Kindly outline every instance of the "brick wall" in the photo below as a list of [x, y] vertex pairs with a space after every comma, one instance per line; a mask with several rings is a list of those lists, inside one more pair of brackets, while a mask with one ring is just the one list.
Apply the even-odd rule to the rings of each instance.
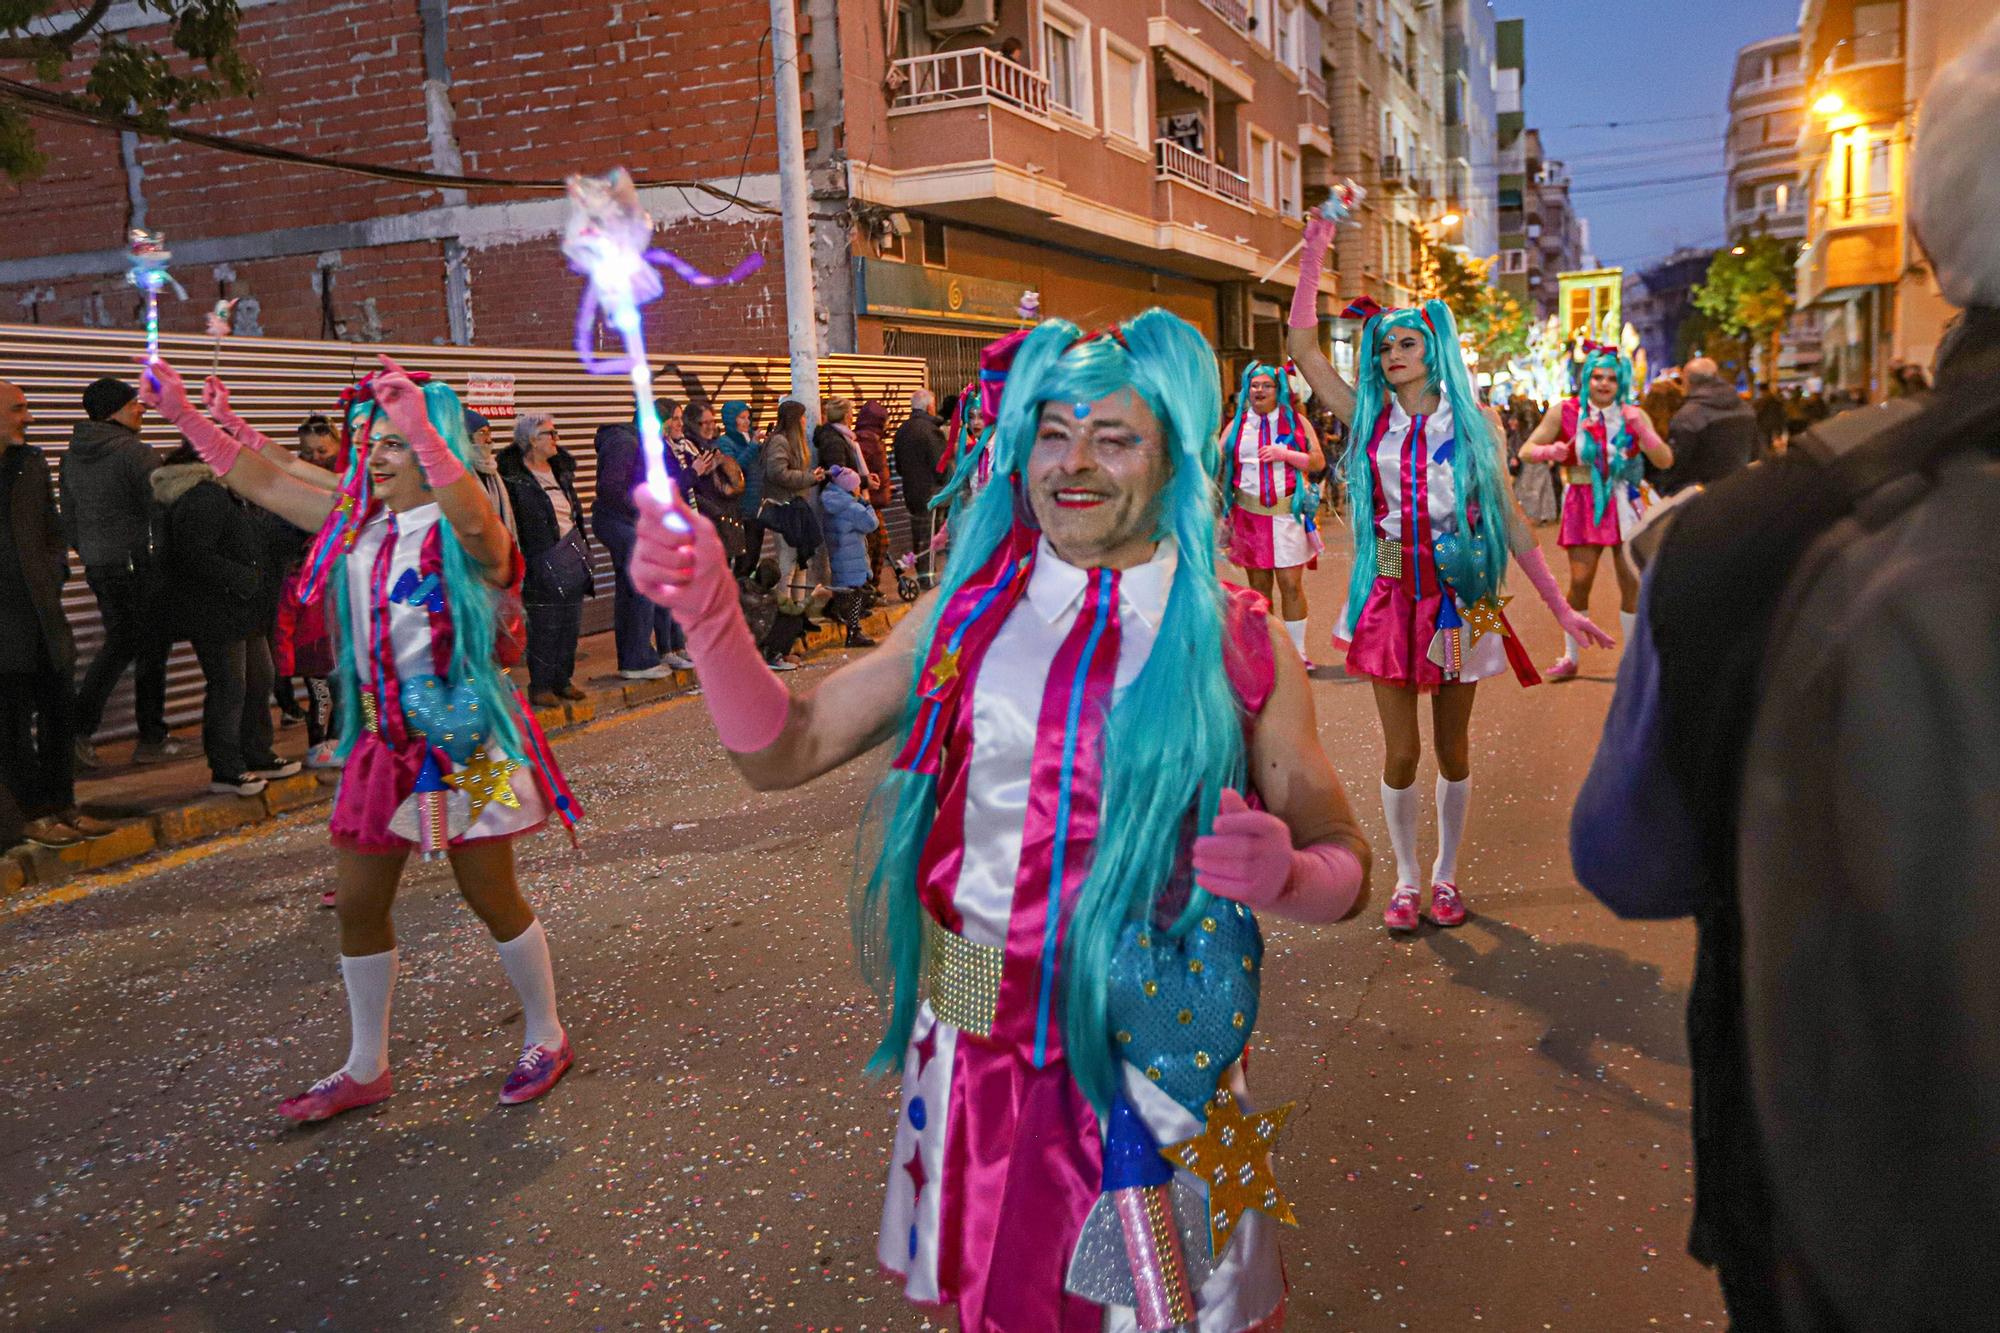
[[[734, 181], [776, 171], [768, 48], [759, 48], [769, 11], [758, 1], [612, 0], [565, 8], [535, 0], [451, 6], [445, 42], [457, 141], [466, 175], [548, 179], [625, 164], [638, 177]], [[189, 242], [226, 242], [226, 294], [249, 298], [253, 327], [273, 336], [423, 343], [449, 339], [444, 239], [314, 248], [300, 229], [425, 214], [448, 203], [443, 191], [144, 140], [136, 153], [148, 221], [181, 253]], [[416, 0], [291, 0], [244, 11], [241, 45], [262, 76], [258, 95], [175, 117], [183, 126], [319, 154], [416, 169], [434, 169], [424, 90], [423, 28]], [[0, 193], [0, 319], [133, 328], [138, 300], [92, 253], [120, 249], [131, 218], [118, 134], [43, 122], [37, 128], [51, 165], [43, 179]], [[668, 219], [659, 241], [705, 270], [727, 269], [752, 248], [769, 252], [767, 270], [737, 288], [691, 289], [673, 280], [649, 320], [681, 352], [766, 352], [783, 347], [782, 271], [776, 222], [733, 212], [727, 220]], [[580, 282], [563, 268], [555, 237], [543, 223], [521, 237], [467, 233], [473, 339], [512, 347], [566, 344]], [[194, 331], [225, 284], [210, 261], [174, 267], [193, 300], [163, 302], [164, 328]], [[471, 207], [550, 198], [546, 191], [472, 190]], [[56, 276], [10, 282], [7, 261], [44, 260]], [[322, 305], [321, 276], [331, 274], [332, 334]], [[126, 33], [128, 39], [164, 46], [156, 27]], [[688, 210], [722, 207], [696, 193]]]

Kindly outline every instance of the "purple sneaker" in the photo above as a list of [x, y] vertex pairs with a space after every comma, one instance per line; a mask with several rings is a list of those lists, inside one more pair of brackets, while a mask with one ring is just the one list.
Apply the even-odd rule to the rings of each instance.
[[1420, 922], [1418, 889], [1410, 885], [1398, 885], [1383, 916], [1385, 926], [1392, 931], [1414, 931]]
[[499, 1098], [502, 1105], [516, 1105], [541, 1097], [558, 1082], [573, 1062], [573, 1052], [566, 1034], [559, 1047], [533, 1046], [525, 1048], [509, 1074]]
[[356, 1081], [345, 1069], [316, 1083], [305, 1092], [282, 1101], [278, 1109], [280, 1114], [298, 1123], [311, 1123], [327, 1119], [349, 1110], [362, 1108], [383, 1101], [391, 1095], [391, 1074], [386, 1069], [379, 1078], [365, 1084]]

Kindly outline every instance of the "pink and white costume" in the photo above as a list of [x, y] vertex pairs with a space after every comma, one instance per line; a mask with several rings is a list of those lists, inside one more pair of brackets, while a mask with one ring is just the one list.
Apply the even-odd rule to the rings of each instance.
[[[368, 854], [405, 851], [419, 843], [415, 791], [430, 750], [404, 713], [401, 690], [406, 681], [434, 681], [433, 689], [451, 692], [452, 618], [443, 578], [441, 512], [435, 501], [399, 514], [382, 507], [365, 523], [345, 561], [349, 637], [359, 678], [362, 731], [342, 771], [330, 825], [335, 845]], [[534, 831], [552, 814], [552, 797], [543, 793], [531, 756], [510, 757], [489, 737], [472, 760], [498, 766], [515, 805], [497, 797], [484, 799], [473, 818], [471, 797], [463, 790], [450, 789], [444, 797], [451, 845]], [[531, 716], [521, 708], [515, 720], [529, 749], [541, 745]], [[476, 714], [462, 710], [471, 691], [457, 691], [458, 711], [437, 713], [477, 723]], [[515, 580], [520, 578], [520, 555], [515, 551]]]
[[[1060, 941], [1099, 827], [1097, 746], [1105, 708], [1145, 665], [1164, 613], [1178, 557], [1164, 542], [1149, 563], [1121, 571], [1071, 567], [1041, 540], [1001, 565], [988, 601], [997, 620], [981, 625], [982, 609], [970, 614], [963, 695], [952, 708], [923, 713], [911, 742], [924, 752], [939, 747], [936, 817], [920, 860], [917, 885], [934, 951], [979, 949], [990, 965], [992, 1027], [983, 1034], [941, 1019], [937, 1011], [962, 1012], [934, 991], [919, 1010], [908, 1050], [878, 1257], [914, 1302], [955, 1306], [964, 1328], [982, 1333], [1121, 1333], [1138, 1327], [1132, 1307], [1097, 1305], [1065, 1290], [1065, 1277], [1086, 1216], [1100, 1194], [1104, 1128], [1064, 1061]], [[1276, 1329], [1286, 1288], [1272, 1220], [1250, 1212], [1196, 1298], [1199, 1333]], [[1229, 626], [1231, 678], [1252, 716], [1268, 696], [1273, 666], [1261, 599], [1236, 591]], [[1200, 1133], [1198, 1120], [1127, 1063], [1121, 1065], [1125, 1094], [1161, 1145]], [[1242, 1094], [1240, 1063], [1223, 1081]]]
[[1225, 441], [1232, 458], [1232, 478], [1236, 493], [1229, 513], [1228, 553], [1231, 560], [1244, 569], [1279, 569], [1306, 565], [1323, 551], [1324, 545], [1317, 531], [1292, 513], [1293, 496], [1305, 480], [1300, 470], [1283, 461], [1259, 462], [1260, 447], [1279, 443], [1288, 448], [1298, 447], [1284, 429], [1285, 412], [1276, 409], [1266, 414], [1247, 413], [1233, 429], [1234, 441]]
[[[1636, 474], [1643, 448], [1658, 448], [1661, 444], [1646, 412], [1634, 405], [1606, 409], [1592, 405], [1586, 410], [1578, 398], [1568, 398], [1562, 404], [1562, 434], [1560, 442], [1569, 452], [1557, 461], [1564, 469], [1565, 485], [1558, 540], [1561, 547], [1618, 545], [1637, 529], [1638, 522], [1651, 502], [1651, 490], [1641, 482], [1626, 479]], [[1598, 442], [1596, 469], [1612, 486], [1611, 500], [1601, 520], [1596, 512], [1592, 468], [1582, 458], [1583, 437], [1586, 433]], [[1622, 411], [1626, 429], [1623, 457], [1610, 458], [1608, 444], [1612, 414]]]
[[1373, 479], [1374, 540], [1377, 544], [1377, 578], [1362, 606], [1345, 605], [1337, 625], [1333, 644], [1345, 650], [1348, 670], [1429, 694], [1446, 682], [1472, 682], [1501, 674], [1511, 666], [1529, 682], [1534, 675], [1524, 658], [1516, 662], [1517, 640], [1512, 634], [1483, 633], [1476, 642], [1460, 628], [1467, 606], [1456, 600], [1446, 609], [1447, 592], [1439, 576], [1434, 544], [1440, 536], [1458, 536], [1457, 483], [1452, 460], [1458, 443], [1449, 404], [1441, 402], [1435, 414], [1413, 418], [1393, 398], [1378, 420], [1366, 446]]

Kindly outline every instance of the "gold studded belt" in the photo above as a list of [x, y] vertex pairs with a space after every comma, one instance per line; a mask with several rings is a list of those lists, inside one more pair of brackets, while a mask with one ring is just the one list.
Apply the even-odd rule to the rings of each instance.
[[1402, 578], [1405, 564], [1404, 559], [1405, 543], [1388, 539], [1377, 538], [1376, 546], [1377, 576], [1398, 580]]
[[1246, 512], [1268, 516], [1292, 516], [1293, 497], [1289, 494], [1280, 496], [1276, 502], [1270, 505], [1263, 504], [1257, 492], [1239, 488], [1236, 497], [1236, 506]]
[[1564, 467], [1564, 476], [1565, 484], [1570, 486], [1587, 487], [1592, 484], [1595, 474], [1591, 468], [1578, 465], [1570, 465]]
[[990, 1038], [995, 1025], [1005, 953], [1002, 948], [975, 943], [946, 928], [927, 913], [923, 914], [928, 1000], [938, 1018], [981, 1039]]
[[364, 730], [381, 734], [380, 712], [376, 693], [373, 689], [364, 688], [358, 691], [363, 718]]

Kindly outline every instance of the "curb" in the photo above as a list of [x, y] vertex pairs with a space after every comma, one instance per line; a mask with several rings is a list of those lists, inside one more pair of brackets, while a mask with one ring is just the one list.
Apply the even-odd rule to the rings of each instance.
[[[54, 849], [24, 844], [0, 854], [0, 905], [28, 890], [47, 890], [75, 877], [138, 860], [157, 851], [196, 843], [332, 799], [339, 773], [308, 771], [272, 782], [256, 797], [204, 795], [118, 826], [110, 832], [67, 848]], [[588, 689], [588, 698], [534, 711], [545, 733], [558, 735], [605, 717], [672, 697], [696, 686], [692, 671], [676, 671], [671, 678], [647, 681], [622, 681]], [[803, 657], [811, 659], [840, 648], [845, 631], [825, 622], [805, 640]], [[866, 631], [883, 637], [910, 609], [900, 604], [874, 611], [863, 623]]]

